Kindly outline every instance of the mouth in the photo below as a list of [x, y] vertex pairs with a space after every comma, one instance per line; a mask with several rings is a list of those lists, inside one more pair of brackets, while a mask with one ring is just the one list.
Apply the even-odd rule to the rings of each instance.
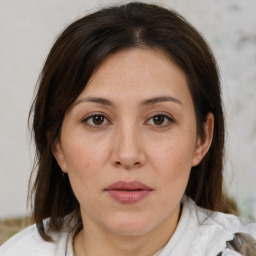
[[152, 188], [138, 181], [124, 182], [126, 181], [119, 181], [112, 184], [106, 189], [104, 191], [109, 194], [111, 198], [121, 203], [126, 204], [130, 204], [135, 203], [141, 200], [150, 194], [153, 190]]

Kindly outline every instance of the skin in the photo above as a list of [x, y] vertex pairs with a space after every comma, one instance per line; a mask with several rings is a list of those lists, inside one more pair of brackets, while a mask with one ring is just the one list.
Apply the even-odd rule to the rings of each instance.
[[[152, 255], [165, 245], [174, 232], [178, 222], [180, 211], [180, 203], [189, 179], [191, 167], [197, 165], [202, 159], [210, 147], [214, 122], [213, 114], [209, 114], [205, 126], [205, 134], [204, 139], [197, 135], [196, 122], [194, 107], [184, 73], [160, 51], [149, 49], [130, 49], [116, 53], [105, 60], [91, 78], [84, 90], [65, 115], [59, 140], [54, 145], [53, 152], [62, 170], [68, 174], [73, 190], [80, 204], [82, 219], [85, 228], [81, 230], [75, 238], [74, 243], [76, 255]], [[115, 200], [104, 190], [113, 183], [119, 181], [140, 181], [152, 188], [151, 192], [140, 201], [130, 204], [124, 204]], [[96, 122], [91, 116], [97, 114], [101, 122]]]

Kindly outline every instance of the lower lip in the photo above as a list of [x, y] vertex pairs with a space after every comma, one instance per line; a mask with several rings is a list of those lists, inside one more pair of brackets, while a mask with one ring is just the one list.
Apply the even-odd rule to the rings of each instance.
[[130, 204], [138, 202], [148, 195], [152, 191], [150, 190], [137, 190], [133, 191], [115, 190], [107, 190], [106, 192], [114, 199], [121, 203], [126, 204]]

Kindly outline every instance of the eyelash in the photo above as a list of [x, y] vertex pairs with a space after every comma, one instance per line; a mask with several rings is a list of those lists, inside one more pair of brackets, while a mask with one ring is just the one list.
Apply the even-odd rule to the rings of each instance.
[[[102, 128], [103, 125], [107, 125], [111, 124], [111, 123], [105, 115], [101, 114], [94, 114], [92, 115], [91, 115], [87, 117], [82, 121], [83, 123], [91, 128], [95, 129], [99, 129]], [[93, 123], [93, 118], [95, 118], [96, 117], [103, 117], [104, 123], [107, 119], [108, 124], [94, 125], [96, 124], [90, 124], [89, 121], [90, 119]]]
[[[83, 123], [91, 128], [96, 129], [100, 129], [105, 125], [110, 125], [111, 123], [105, 115], [101, 114], [94, 114], [87, 117], [82, 121]], [[157, 113], [159, 114], [156, 114], [151, 117], [146, 121], [147, 123], [154, 118], [158, 117], [163, 118], [164, 118], [164, 124], [158, 124], [160, 125], [154, 124], [147, 124], [151, 126], [152, 126], [156, 129], [159, 129], [164, 128], [169, 126], [170, 124], [175, 122], [173, 118], [165, 114]], [[92, 123], [93, 122], [93, 118], [97, 118], [95, 117], [99, 117], [103, 118], [103, 124], [98, 124], [100, 125], [89, 123], [90, 119]], [[106, 120], [109, 123], [105, 124]]]
[[153, 123], [153, 118], [160, 117], [160, 118], [164, 118], [164, 120], [163, 124], [158, 124], [160, 125], [154, 124], [148, 124], [154, 127], [156, 129], [162, 129], [167, 127], [173, 123], [174, 123], [174, 119], [171, 117], [165, 114], [157, 113], [159, 114], [156, 114], [149, 118], [147, 121], [148, 123], [151, 119]]

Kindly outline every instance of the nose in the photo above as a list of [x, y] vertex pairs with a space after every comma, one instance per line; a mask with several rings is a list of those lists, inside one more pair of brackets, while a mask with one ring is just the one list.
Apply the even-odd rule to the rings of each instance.
[[133, 169], [138, 168], [144, 165], [146, 159], [144, 150], [143, 149], [142, 136], [141, 136], [139, 127], [130, 123], [125, 125], [125, 124], [117, 128], [116, 129], [113, 140], [112, 162], [115, 167], [122, 167], [125, 169]]

